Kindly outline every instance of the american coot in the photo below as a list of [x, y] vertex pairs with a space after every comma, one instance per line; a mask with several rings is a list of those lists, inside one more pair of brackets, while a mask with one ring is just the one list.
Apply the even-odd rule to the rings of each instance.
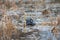
[[36, 23], [32, 20], [34, 19], [29, 18], [27, 19], [26, 20], [26, 25], [34, 26], [35, 24]]

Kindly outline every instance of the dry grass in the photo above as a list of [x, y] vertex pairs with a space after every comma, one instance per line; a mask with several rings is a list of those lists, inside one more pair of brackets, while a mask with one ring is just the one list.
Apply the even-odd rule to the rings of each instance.
[[[12, 22], [9, 16], [5, 16], [5, 21], [4, 19], [5, 23], [6, 24], [2, 24], [7, 26], [3, 26], [3, 33], [4, 39], [5, 39], [8, 40], [6, 39], [10, 40], [14, 32], [14, 35], [17, 34], [17, 30], [16, 29], [12, 23]], [[5, 38], [6, 36], [7, 38], [8, 39]]]
[[60, 25], [60, 15], [58, 18], [57, 16], [58, 25]]
[[48, 10], [45, 10], [41, 13], [44, 15], [49, 14]]

